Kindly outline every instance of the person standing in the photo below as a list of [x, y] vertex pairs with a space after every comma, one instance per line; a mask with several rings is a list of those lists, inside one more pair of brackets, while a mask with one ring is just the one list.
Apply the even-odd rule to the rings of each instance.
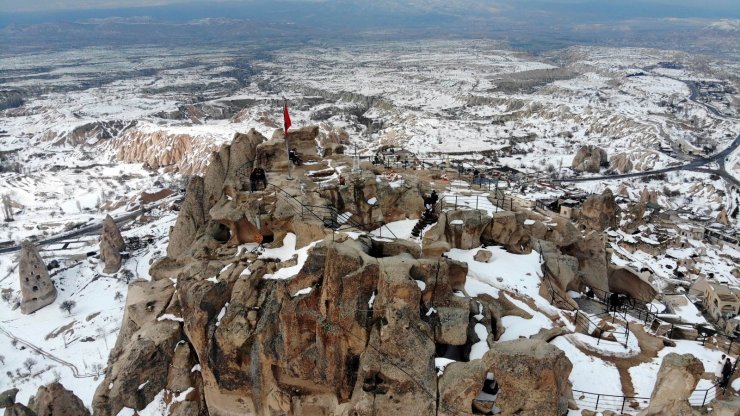
[[251, 192], [255, 192], [256, 190], [256, 186], [258, 179], [259, 174], [258, 172], [258, 168], [253, 168], [252, 172], [251, 172], [249, 177], [250, 181], [250, 186]]
[[725, 354], [722, 354], [721, 358], [717, 363], [715, 367], [714, 374], [718, 383], [720, 383], [722, 379], [722, 373], [725, 362], [726, 356]]
[[722, 371], [722, 380], [719, 387], [726, 388], [729, 383], [730, 377], [732, 373], [732, 363], [729, 357], [725, 360]]

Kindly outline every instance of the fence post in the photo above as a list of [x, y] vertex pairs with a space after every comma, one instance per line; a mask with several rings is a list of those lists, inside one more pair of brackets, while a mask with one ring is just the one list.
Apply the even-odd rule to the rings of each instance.
[[626, 335], [625, 344], [625, 348], [627, 348], [627, 346], [629, 338], [630, 333], [629, 328], [629, 324], [630, 323], [626, 322]]
[[598, 410], [599, 400], [600, 400], [600, 396], [601, 395], [597, 394], [597, 398], [595, 406], [595, 410]]
[[704, 405], [705, 405], [708, 394], [709, 389], [708, 388], [705, 392], [705, 393], [702, 403], [702, 407], [704, 407]]
[[455, 199], [455, 210], [457, 210], [458, 204], [458, 197], [456, 194]]
[[622, 405], [621, 408], [620, 413], [624, 413], [624, 409], [626, 401], [626, 397], [623, 397]]

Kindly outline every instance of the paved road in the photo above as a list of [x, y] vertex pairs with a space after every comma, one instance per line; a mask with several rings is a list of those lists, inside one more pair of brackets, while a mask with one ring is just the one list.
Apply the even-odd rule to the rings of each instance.
[[[70, 238], [98, 233], [102, 228], [102, 220], [101, 222], [74, 230], [66, 233], [58, 234], [55, 236], [37, 242], [34, 244], [41, 246], [56, 243], [70, 239]], [[171, 201], [164, 199], [153, 203], [141, 210], [122, 215], [113, 219], [116, 224], [124, 223], [133, 220], [144, 213], [148, 212], [162, 204], [168, 202], [181, 202], [185, 197], [181, 195]], [[0, 248], [0, 254], [14, 252], [20, 250], [21, 246], [17, 245], [12, 247]]]
[[[716, 173], [731, 183], [740, 186], [740, 182], [724, 169], [725, 158], [740, 146], [740, 135], [738, 135], [732, 143], [727, 148], [720, 152], [708, 157], [698, 157], [692, 161], [682, 165], [648, 171], [624, 174], [588, 177], [577, 177], [558, 179], [553, 179], [552, 182], [585, 182], [632, 178], [657, 175], [669, 172], [684, 170], [692, 170], [701, 172]], [[703, 167], [713, 162], [718, 162], [720, 169], [709, 169]]]

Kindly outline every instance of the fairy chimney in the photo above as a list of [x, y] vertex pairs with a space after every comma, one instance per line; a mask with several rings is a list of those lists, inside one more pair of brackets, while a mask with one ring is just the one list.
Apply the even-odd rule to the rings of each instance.
[[24, 241], [22, 245], [19, 268], [21, 292], [21, 312], [25, 314], [30, 314], [50, 304], [56, 299], [57, 291], [52, 281], [49, 276], [47, 269], [36, 247], [28, 241]]
[[100, 240], [100, 256], [105, 266], [103, 271], [106, 273], [115, 273], [120, 268], [121, 262], [121, 252], [125, 247], [125, 243], [122, 237], [119, 229], [113, 219], [108, 215], [103, 222], [103, 229]]

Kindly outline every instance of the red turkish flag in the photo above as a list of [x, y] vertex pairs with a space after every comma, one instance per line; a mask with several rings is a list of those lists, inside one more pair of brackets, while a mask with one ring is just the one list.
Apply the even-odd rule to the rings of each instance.
[[288, 133], [288, 129], [289, 129], [291, 125], [291, 121], [290, 116], [288, 110], [287, 101], [284, 105], [283, 115], [284, 117], [284, 130], [286, 137]]

